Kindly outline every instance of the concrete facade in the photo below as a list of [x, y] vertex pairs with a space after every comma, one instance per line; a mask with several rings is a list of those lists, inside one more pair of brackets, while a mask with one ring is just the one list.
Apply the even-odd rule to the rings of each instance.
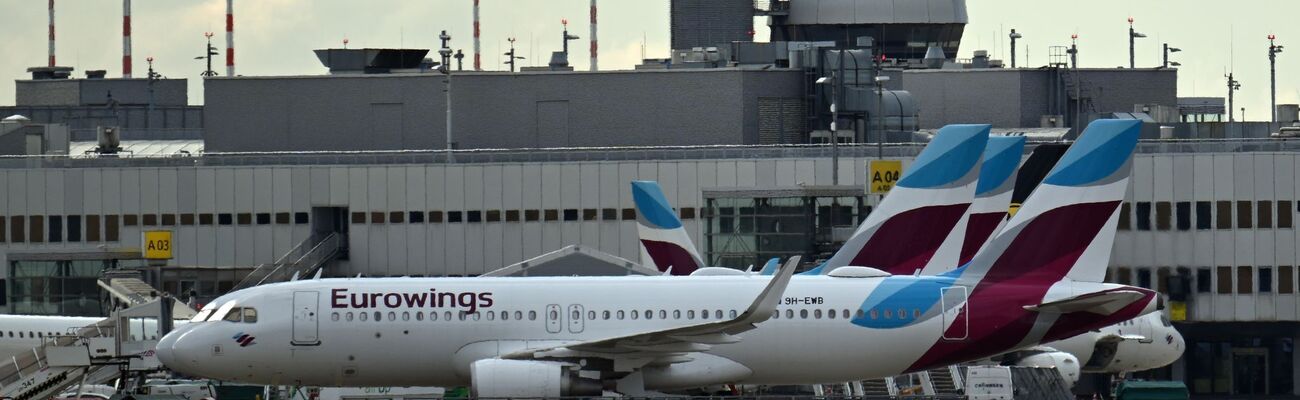
[[[701, 69], [697, 70], [630, 71], [586, 73], [465, 73], [452, 76], [453, 140], [460, 149], [663, 145], [758, 144], [759, 98], [799, 98], [803, 92], [802, 72], [790, 70]], [[206, 142], [208, 152], [430, 149], [445, 148], [446, 126], [444, 78], [436, 74], [380, 74], [296, 77], [207, 79], [205, 89]]]
[[120, 106], [130, 105], [187, 106], [187, 79], [158, 79], [151, 82], [147, 79], [67, 79], [45, 80], [16, 80], [16, 106], [105, 106], [110, 104], [110, 99]]

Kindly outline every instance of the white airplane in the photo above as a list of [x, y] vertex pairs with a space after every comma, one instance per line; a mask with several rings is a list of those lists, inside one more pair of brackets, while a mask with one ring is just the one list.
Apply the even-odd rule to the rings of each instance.
[[[924, 266], [923, 274], [942, 273], [969, 262], [1006, 224], [1017, 171], [1024, 148], [1024, 138], [992, 136], [989, 140], [981, 162], [969, 167], [978, 170], [979, 177], [973, 191], [966, 185], [950, 184], [929, 188], [898, 187], [912, 201], [898, 201], [894, 194], [888, 195], [874, 214], [860, 226], [846, 245], [822, 269], [844, 266], [835, 261], [849, 259], [894, 274], [911, 274]], [[1063, 340], [999, 356], [1004, 363], [1026, 366], [1056, 367], [1069, 382], [1077, 382], [1080, 372], [1099, 373], [1123, 373], [1157, 368], [1174, 363], [1186, 348], [1181, 334], [1171, 326], [1162, 313], [1153, 313]], [[652, 181], [633, 181], [632, 186], [633, 198], [636, 205], [643, 263], [678, 272], [677, 265], [684, 265], [687, 274], [703, 265], [702, 258], [657, 183]], [[959, 252], [961, 262], [936, 271], [933, 257], [917, 257], [912, 254], [945, 255], [948, 262]], [[949, 207], [967, 207], [965, 223], [943, 212]], [[965, 233], [959, 240], [951, 240], [954, 235], [917, 230], [917, 226]], [[909, 219], [927, 219], [925, 224], [903, 223]], [[909, 174], [934, 172], [908, 170]]]
[[[687, 277], [373, 278], [318, 279], [266, 285], [231, 293], [215, 301], [220, 307], [199, 313], [198, 321], [176, 329], [159, 343], [158, 356], [169, 368], [186, 374], [242, 382], [323, 386], [470, 386], [478, 397], [540, 397], [597, 395], [607, 388], [627, 395], [720, 384], [811, 384], [883, 377], [988, 357], [1072, 336], [1163, 308], [1158, 295], [1150, 290], [1102, 282], [1117, 225], [1119, 205], [1127, 189], [1139, 127], [1136, 121], [1102, 120], [1093, 123], [992, 243], [965, 267], [937, 276], [892, 275], [867, 267], [841, 267], [825, 275], [792, 277], [798, 257], [789, 261], [773, 276], [750, 274]], [[936, 139], [984, 149], [986, 141], [941, 134]], [[949, 159], [928, 157], [917, 157], [940, 168]], [[917, 183], [904, 176], [899, 185]]]

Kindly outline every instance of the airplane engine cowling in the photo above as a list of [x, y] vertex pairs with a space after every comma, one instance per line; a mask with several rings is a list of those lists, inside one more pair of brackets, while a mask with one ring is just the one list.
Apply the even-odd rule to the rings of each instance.
[[577, 396], [599, 396], [602, 391], [601, 382], [595, 379], [581, 378], [565, 364], [552, 362], [487, 359], [474, 362], [471, 366], [471, 389], [475, 397], [492, 398], [543, 398]]
[[1047, 367], [1055, 368], [1062, 376], [1066, 382], [1071, 386], [1078, 382], [1080, 377], [1081, 367], [1077, 358], [1069, 353], [1058, 351], [1034, 354], [1020, 359], [1016, 361], [1015, 365], [1025, 367], [1038, 367], [1042, 368]]

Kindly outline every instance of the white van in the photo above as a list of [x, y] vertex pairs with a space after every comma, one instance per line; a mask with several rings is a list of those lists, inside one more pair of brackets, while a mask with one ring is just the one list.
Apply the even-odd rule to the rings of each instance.
[[1010, 366], [969, 366], [966, 371], [966, 388], [965, 392], [969, 400], [1013, 400], [1014, 394]]

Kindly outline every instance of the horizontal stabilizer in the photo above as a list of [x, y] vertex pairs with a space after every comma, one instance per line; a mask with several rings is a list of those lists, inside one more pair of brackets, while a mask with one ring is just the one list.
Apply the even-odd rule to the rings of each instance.
[[1025, 306], [1025, 310], [1047, 313], [1065, 314], [1070, 313], [1085, 312], [1103, 315], [1110, 315], [1131, 304], [1144, 298], [1147, 294], [1134, 290], [1114, 290], [1112, 291], [1090, 293], [1037, 305]]

